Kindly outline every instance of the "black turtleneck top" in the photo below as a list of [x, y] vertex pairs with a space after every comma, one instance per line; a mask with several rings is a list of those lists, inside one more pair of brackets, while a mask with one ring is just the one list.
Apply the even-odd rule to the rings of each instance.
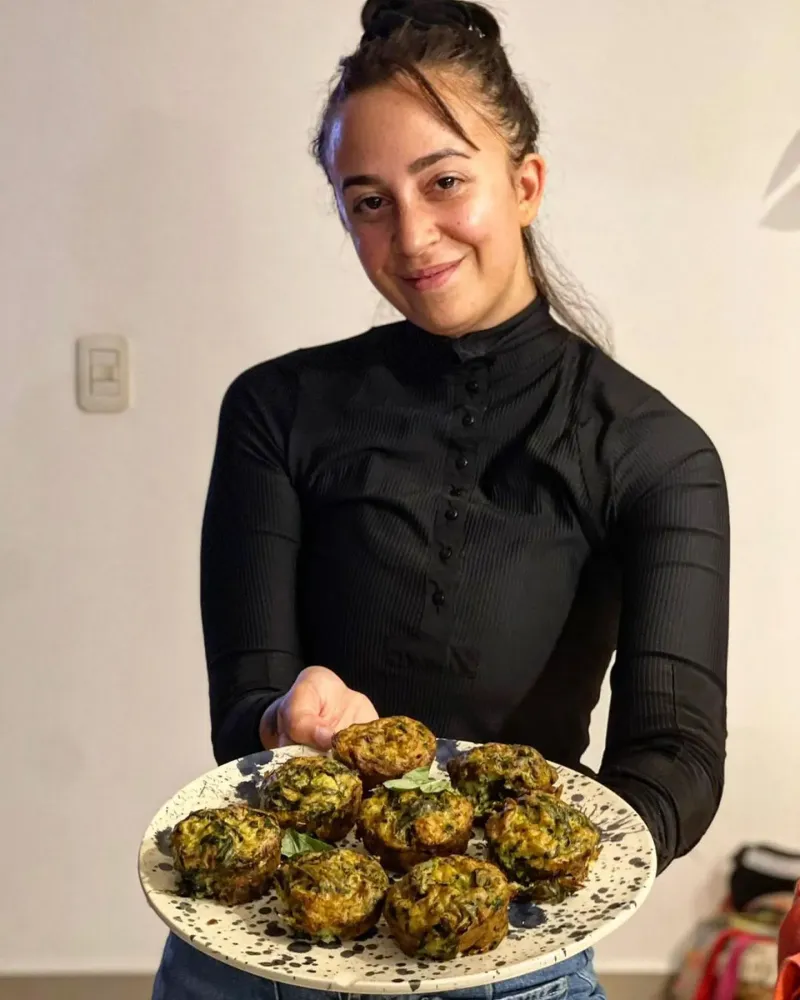
[[661, 869], [700, 840], [716, 811], [723, 786], [729, 561], [728, 504], [720, 458], [704, 432], [664, 397], [556, 322], [542, 298], [501, 327], [455, 339], [432, 336], [407, 322], [376, 328], [346, 341], [299, 351], [254, 367], [236, 379], [224, 398], [204, 523], [202, 547], [202, 600], [215, 754], [220, 763], [259, 750], [258, 723], [264, 710], [308, 664], [324, 665], [371, 699], [380, 715], [405, 714], [425, 722], [439, 737], [532, 744], [554, 761], [578, 768], [587, 745], [590, 716], [612, 657], [612, 697], [605, 753], [598, 778], [637, 808], [655, 838]]

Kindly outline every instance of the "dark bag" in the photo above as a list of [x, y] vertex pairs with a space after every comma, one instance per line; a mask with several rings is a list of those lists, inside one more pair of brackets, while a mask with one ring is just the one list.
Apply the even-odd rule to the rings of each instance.
[[731, 904], [735, 910], [741, 911], [754, 899], [774, 893], [787, 892], [792, 893], [796, 884], [800, 879], [800, 854], [792, 852], [766, 844], [750, 844], [742, 847], [734, 858], [734, 865], [730, 880]]

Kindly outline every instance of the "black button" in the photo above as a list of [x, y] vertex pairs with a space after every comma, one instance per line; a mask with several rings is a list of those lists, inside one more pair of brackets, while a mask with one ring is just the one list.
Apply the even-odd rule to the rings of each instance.
[[452, 558], [453, 554], [453, 550], [450, 546], [446, 546], [441, 549], [440, 554], [440, 558], [445, 562]]
[[453, 521], [457, 520], [458, 516], [458, 511], [450, 507], [445, 513], [445, 518], [449, 521]]
[[471, 414], [467, 413], [463, 418], [462, 422], [464, 427], [469, 428], [475, 425], [475, 417]]
[[463, 497], [465, 492], [464, 488], [453, 486], [450, 490], [451, 496], [458, 498]]
[[455, 463], [457, 470], [465, 470], [469, 465], [469, 461], [466, 457], [462, 455], [457, 458]]
[[433, 595], [432, 599], [435, 606], [438, 607], [443, 607], [446, 599], [445, 594], [441, 591], [436, 591]]
[[479, 382], [472, 380], [466, 383], [466, 391], [472, 395], [478, 394], [480, 387]]

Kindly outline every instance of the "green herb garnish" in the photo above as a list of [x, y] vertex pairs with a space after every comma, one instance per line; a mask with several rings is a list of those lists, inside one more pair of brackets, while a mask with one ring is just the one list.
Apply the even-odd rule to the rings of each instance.
[[402, 778], [385, 781], [384, 786], [390, 789], [402, 791], [409, 790], [418, 790], [425, 794], [437, 794], [451, 789], [450, 780], [433, 778], [430, 773], [430, 768], [421, 767], [406, 773]]
[[285, 832], [282, 839], [281, 852], [282, 856], [289, 858], [305, 853], [327, 851], [331, 851], [335, 849], [332, 845], [306, 834], [290, 829]]

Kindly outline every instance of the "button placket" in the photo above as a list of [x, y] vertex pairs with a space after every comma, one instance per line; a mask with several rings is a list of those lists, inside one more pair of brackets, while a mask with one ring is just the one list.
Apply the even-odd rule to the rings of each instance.
[[452, 623], [452, 609], [462, 567], [460, 555], [463, 548], [465, 527], [469, 496], [477, 481], [477, 463], [476, 459], [488, 380], [486, 364], [472, 365], [458, 372], [450, 394], [452, 412], [450, 453], [447, 460], [441, 500], [437, 508], [434, 531], [435, 554], [429, 572], [429, 593], [424, 625], [428, 631], [445, 639], [450, 638], [446, 633]]
[[475, 485], [476, 479], [475, 458], [477, 451], [481, 423], [485, 408], [483, 403], [488, 387], [488, 371], [484, 365], [473, 366], [461, 374], [456, 389], [456, 411], [458, 423], [454, 429], [453, 440], [453, 460], [449, 468], [454, 471], [449, 479], [448, 488], [451, 496], [466, 496]]
[[436, 558], [431, 567], [429, 581], [429, 605], [439, 627], [434, 629], [434, 634], [439, 634], [450, 628], [453, 598], [457, 586], [460, 569], [459, 553], [463, 543], [463, 506], [451, 501], [439, 510], [436, 520], [435, 533], [435, 544]]

